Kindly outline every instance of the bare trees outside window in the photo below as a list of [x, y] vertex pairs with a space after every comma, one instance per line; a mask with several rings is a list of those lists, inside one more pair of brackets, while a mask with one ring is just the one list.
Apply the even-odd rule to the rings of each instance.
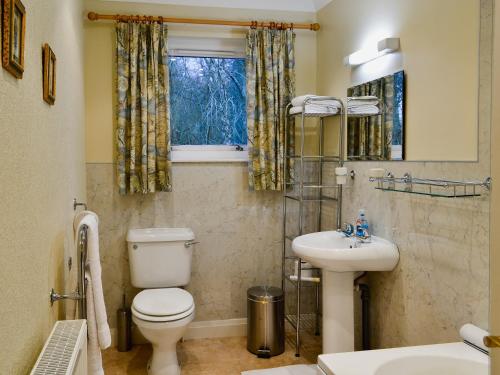
[[247, 145], [245, 59], [241, 58], [197, 57], [189, 57], [171, 56], [169, 60], [170, 75], [171, 141], [172, 145]]

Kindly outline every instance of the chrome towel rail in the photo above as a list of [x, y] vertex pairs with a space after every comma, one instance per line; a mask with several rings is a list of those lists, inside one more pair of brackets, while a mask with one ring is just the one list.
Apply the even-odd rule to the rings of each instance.
[[79, 227], [78, 234], [78, 284], [77, 289], [74, 293], [64, 294], [59, 294], [52, 289], [49, 296], [52, 307], [54, 302], [67, 299], [79, 301], [78, 302], [79, 319], [86, 319], [87, 315], [86, 304], [86, 286], [85, 269], [87, 257], [87, 248], [88, 226], [84, 224]]

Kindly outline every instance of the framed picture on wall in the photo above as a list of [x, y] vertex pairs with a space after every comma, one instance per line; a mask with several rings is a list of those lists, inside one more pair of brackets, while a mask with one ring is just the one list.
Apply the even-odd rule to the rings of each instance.
[[2, 55], [2, 64], [5, 69], [18, 79], [22, 78], [24, 70], [24, 52], [25, 40], [26, 18], [26, 11], [24, 6], [20, 0], [2, 0]]
[[43, 54], [42, 52], [43, 60], [43, 98], [48, 104], [52, 105], [55, 103], [56, 95], [56, 57], [50, 46], [46, 43], [43, 47]]

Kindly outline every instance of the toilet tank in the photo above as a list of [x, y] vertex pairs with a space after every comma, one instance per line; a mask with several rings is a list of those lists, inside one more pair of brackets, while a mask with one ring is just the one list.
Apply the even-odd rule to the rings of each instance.
[[132, 286], [139, 288], [160, 288], [184, 286], [189, 283], [191, 274], [192, 254], [194, 235], [193, 231], [188, 228], [148, 228], [144, 229], [130, 229], [127, 234], [129, 261]]

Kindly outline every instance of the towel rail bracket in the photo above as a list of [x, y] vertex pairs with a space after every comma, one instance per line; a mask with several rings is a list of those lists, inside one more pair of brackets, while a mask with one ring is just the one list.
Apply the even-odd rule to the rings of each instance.
[[50, 293], [50, 297], [51, 307], [56, 301], [69, 299], [72, 300], [82, 300], [84, 297], [77, 292], [68, 294], [60, 294], [56, 292], [55, 292], [53, 288]]

